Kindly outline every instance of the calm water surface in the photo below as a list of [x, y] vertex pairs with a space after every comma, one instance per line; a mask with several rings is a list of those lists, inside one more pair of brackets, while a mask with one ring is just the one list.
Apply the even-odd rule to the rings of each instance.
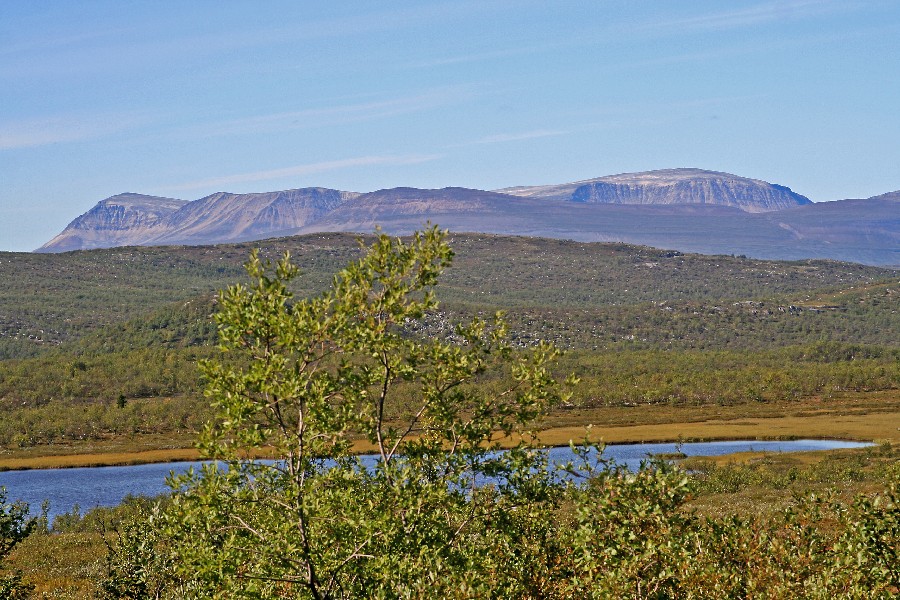
[[[33, 513], [38, 512], [41, 504], [45, 499], [50, 501], [50, 518], [69, 511], [77, 504], [84, 511], [96, 506], [112, 506], [118, 504], [127, 495], [156, 495], [169, 491], [164, 479], [171, 473], [182, 473], [192, 466], [199, 466], [196, 461], [132, 466], [12, 471], [0, 473], [0, 485], [7, 488], [9, 501], [22, 500], [30, 505]], [[739, 441], [688, 443], [682, 444], [679, 450], [688, 456], [714, 456], [748, 451], [783, 452], [824, 450], [861, 447], [871, 444], [828, 440], [793, 440], [789, 441]], [[607, 447], [604, 456], [636, 470], [641, 461], [654, 454], [675, 452], [679, 448], [673, 443], [613, 445]], [[561, 447], [548, 450], [552, 464], [563, 464], [573, 459], [570, 447]]]

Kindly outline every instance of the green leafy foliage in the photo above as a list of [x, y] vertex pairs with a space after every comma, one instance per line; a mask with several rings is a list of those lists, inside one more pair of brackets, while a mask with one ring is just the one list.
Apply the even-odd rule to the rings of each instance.
[[[532, 460], [524, 447], [499, 454], [495, 433], [527, 435], [526, 425], [545, 412], [558, 395], [547, 365], [558, 353], [545, 344], [526, 354], [514, 354], [504, 340], [505, 324], [477, 319], [455, 329], [461, 343], [419, 339], [405, 334], [403, 326], [436, 307], [432, 289], [452, 254], [441, 233], [432, 228], [405, 243], [380, 235], [365, 256], [340, 272], [325, 295], [295, 301], [286, 284], [298, 273], [286, 255], [274, 268], [274, 277], [254, 252], [247, 266], [253, 285], [232, 287], [220, 297], [220, 338], [226, 361], [203, 363], [208, 393], [221, 418], [200, 437], [204, 454], [218, 461], [178, 481], [167, 531], [178, 554], [177, 571], [204, 596], [252, 597], [277, 595], [284, 591], [316, 598], [371, 596], [372, 592], [446, 595], [460, 587], [487, 592], [494, 578], [472, 578], [468, 566], [486, 560], [491, 544], [483, 525], [502, 505], [528, 495]], [[414, 387], [418, 403], [397, 421], [387, 421], [384, 410], [396, 386]], [[379, 462], [368, 467], [352, 454], [352, 441], [362, 436], [378, 448]], [[480, 387], [479, 378], [490, 369], [508, 370], [508, 387]], [[250, 450], [269, 447], [282, 459], [273, 464], [243, 460]], [[477, 480], [489, 476], [501, 482], [496, 488], [478, 489]], [[236, 364], [226, 358], [233, 351], [241, 355]]]
[[4, 599], [15, 600], [28, 598], [33, 587], [24, 581], [20, 572], [5, 569], [5, 559], [18, 544], [32, 533], [38, 523], [37, 519], [28, 519], [28, 506], [22, 502], [8, 503], [6, 489], [0, 486], [0, 598]]
[[[358, 562], [342, 565], [349, 580], [324, 597], [569, 598], [691, 598], [695, 599], [794, 598], [888, 599], [896, 597], [900, 578], [900, 475], [895, 464], [881, 493], [858, 496], [848, 503], [832, 494], [798, 494], [786, 507], [768, 515], [701, 515], [686, 506], [696, 487], [685, 473], [660, 463], [646, 464], [635, 474], [601, 460], [583, 485], [561, 485], [540, 472], [532, 472], [529, 483], [521, 482], [515, 495], [487, 486], [468, 494], [462, 514], [472, 526], [452, 531], [460, 538], [435, 556], [434, 549], [446, 541], [445, 520], [455, 508], [451, 498], [406, 496], [424, 491], [422, 485], [383, 499], [384, 485], [375, 477], [359, 486], [329, 487], [316, 491], [345, 496], [344, 506], [328, 506], [336, 512], [327, 518], [332, 544], [339, 547], [360, 528], [371, 536], [393, 531], [396, 536], [358, 550]], [[233, 563], [231, 516], [214, 508], [219, 504], [205, 506], [212, 513], [190, 523], [195, 535], [208, 536], [189, 553], [190, 569], [176, 566], [187, 557], [176, 545], [185, 542], [172, 528], [186, 527], [179, 511], [164, 526], [154, 517], [128, 526], [118, 545], [104, 587], [113, 598], [145, 597], [144, 581], [153, 581], [161, 597], [316, 597], [289, 575], [296, 562], [297, 545], [247, 538], [242, 554], [278, 564], [282, 576], [258, 579], [246, 563]], [[405, 517], [403, 529], [383, 514]], [[372, 514], [357, 513], [363, 498]], [[332, 478], [329, 483], [354, 483], [353, 478]], [[296, 537], [297, 531], [286, 527], [280, 534]], [[322, 553], [327, 556], [339, 551], [330, 545]], [[281, 515], [263, 513], [258, 516], [279, 519]], [[438, 510], [438, 517], [418, 510]], [[207, 546], [207, 552], [197, 553], [197, 546]], [[341, 528], [337, 523], [356, 518]]]
[[129, 519], [118, 525], [115, 543], [107, 543], [108, 552], [106, 557], [105, 576], [99, 584], [101, 598], [125, 598], [137, 600], [147, 598], [162, 598], [164, 593], [170, 597], [182, 593], [178, 580], [174, 575], [175, 555], [168, 541], [163, 536], [159, 525], [161, 504], [129, 510]]

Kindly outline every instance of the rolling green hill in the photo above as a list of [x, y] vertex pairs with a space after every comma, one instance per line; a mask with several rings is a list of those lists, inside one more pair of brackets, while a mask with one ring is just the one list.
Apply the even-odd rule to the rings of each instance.
[[[436, 290], [442, 305], [410, 333], [451, 337], [453, 322], [505, 309], [513, 340], [523, 348], [545, 338], [569, 350], [562, 367], [583, 377], [573, 402], [586, 406], [763, 402], [837, 393], [846, 390], [900, 389], [900, 276], [893, 270], [831, 261], [767, 261], [728, 256], [704, 256], [619, 244], [583, 243], [549, 239], [456, 234], [450, 239], [457, 256]], [[362, 253], [356, 237], [348, 234], [319, 234], [232, 245], [193, 247], [130, 247], [56, 254], [0, 254], [0, 405], [6, 416], [0, 430], [0, 446], [18, 446], [110, 436], [195, 430], [210, 415], [201, 394], [196, 361], [215, 352], [215, 291], [244, 279], [241, 265], [254, 245], [269, 259], [289, 250], [302, 271], [295, 292], [303, 297], [326, 289], [333, 273]]]
[[[445, 303], [480, 307], [582, 309], [699, 302], [717, 304], [780, 299], [771, 306], [802, 302], [828, 291], [868, 285], [897, 277], [896, 271], [832, 261], [777, 262], [722, 256], [700, 256], [619, 244], [583, 243], [548, 239], [455, 234], [452, 242], [457, 255], [453, 267], [443, 277], [439, 292]], [[231, 245], [192, 247], [130, 247], [56, 254], [0, 253], [0, 358], [34, 355], [108, 325], [149, 317], [158, 309], [199, 297], [211, 297], [214, 291], [242, 279], [241, 265], [251, 247], [260, 246], [265, 256], [274, 257], [289, 249], [303, 270], [297, 293], [312, 294], [328, 285], [331, 275], [359, 253], [356, 237], [350, 234], [322, 234]]]

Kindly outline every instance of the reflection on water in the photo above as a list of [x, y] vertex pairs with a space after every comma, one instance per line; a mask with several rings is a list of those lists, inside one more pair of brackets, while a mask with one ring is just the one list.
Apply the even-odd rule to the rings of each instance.
[[[7, 488], [9, 501], [22, 500], [32, 506], [32, 512], [37, 512], [44, 499], [50, 500], [50, 519], [61, 513], [69, 512], [77, 503], [83, 511], [92, 507], [117, 505], [126, 495], [156, 495], [169, 491], [164, 480], [171, 472], [182, 473], [197, 462], [170, 463], [128, 466], [16, 471], [0, 472], [0, 485]], [[670, 453], [679, 451], [688, 456], [714, 456], [748, 451], [783, 452], [823, 450], [862, 447], [870, 444], [827, 440], [793, 440], [789, 441], [734, 441], [675, 444], [671, 443], [614, 445], [607, 447], [604, 456], [635, 470], [649, 455]], [[569, 447], [549, 449], [550, 464], [563, 464], [574, 459]]]

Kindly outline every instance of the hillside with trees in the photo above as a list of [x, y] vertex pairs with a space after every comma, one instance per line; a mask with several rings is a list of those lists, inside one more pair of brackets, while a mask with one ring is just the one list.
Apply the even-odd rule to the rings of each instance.
[[[504, 309], [513, 348], [526, 349], [546, 340], [567, 351], [562, 364], [582, 377], [571, 402], [578, 407], [727, 404], [770, 402], [899, 388], [900, 279], [896, 271], [832, 261], [776, 262], [728, 256], [702, 256], [628, 245], [454, 234], [448, 238], [456, 256], [436, 288], [442, 302], [406, 329], [410, 336], [454, 340], [453, 323]], [[330, 288], [331, 275], [363, 252], [354, 235], [332, 234], [268, 240], [260, 243], [201, 247], [118, 248], [51, 255], [0, 254], [0, 404], [7, 414], [0, 428], [0, 445], [25, 449], [36, 445], [129, 435], [192, 434], [211, 415], [202, 396], [196, 362], [215, 354], [215, 291], [244, 277], [241, 265], [251, 248], [258, 246], [263, 259], [290, 251], [301, 273], [290, 285], [297, 297], [311, 297]]]

